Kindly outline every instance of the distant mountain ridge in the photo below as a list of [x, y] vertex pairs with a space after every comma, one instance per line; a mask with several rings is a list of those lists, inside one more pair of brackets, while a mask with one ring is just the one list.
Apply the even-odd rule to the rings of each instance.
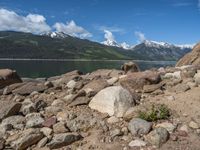
[[16, 32], [8, 31], [0, 31], [0, 58], [21, 58], [44, 59], [93, 59], [112, 60], [110, 59], [117, 60], [125, 59], [144, 60], [167, 60], [165, 61], [177, 60], [191, 50], [190, 48], [179, 47], [172, 45], [163, 43], [159, 43], [150, 41], [146, 41], [135, 46], [130, 48], [126, 43], [119, 44], [115, 42], [111, 41], [103, 44], [91, 41], [84, 39], [80, 39], [61, 32], [50, 32], [43, 35], [36, 35], [29, 33]]
[[[194, 44], [190, 45], [188, 44], [182, 45], [172, 44], [165, 42], [160, 42], [149, 40], [144, 40], [144, 41], [140, 43], [141, 45], [143, 42], [146, 46], [151, 47], [162, 48], [160, 47], [165, 48], [172, 48], [177, 47], [183, 49], [187, 48], [192, 49], [194, 46]], [[131, 46], [125, 42], [124, 42], [120, 44], [115, 41], [111, 40], [107, 40], [102, 42], [101, 43], [108, 46], [114, 46], [123, 48], [129, 50], [134, 50], [134, 46], [135, 47], [138, 45], [140, 44], [138, 44], [136, 45]]]

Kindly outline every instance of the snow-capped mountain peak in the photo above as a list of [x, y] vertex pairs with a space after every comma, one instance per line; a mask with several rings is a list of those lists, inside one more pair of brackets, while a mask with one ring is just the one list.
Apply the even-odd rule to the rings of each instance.
[[69, 35], [63, 32], [59, 32], [55, 31], [56, 32], [49, 32], [42, 35], [48, 36], [52, 38], [64, 38], [69, 37]]
[[131, 46], [125, 42], [124, 42], [120, 44], [123, 49], [127, 49], [125, 50], [131, 49]]
[[164, 42], [160, 42], [154, 41], [146, 40], [143, 42], [146, 46], [150, 47], [154, 47], [158, 48], [163, 47], [168, 48], [175, 47], [175, 45]]
[[110, 40], [106, 39], [108, 40], [101, 42], [103, 44], [109, 46], [119, 47], [127, 50], [131, 49], [130, 45], [129, 45], [125, 42], [121, 43], [121, 44], [116, 42], [115, 40]]
[[176, 44], [172, 44], [165, 42], [160, 42], [154, 41], [146, 40], [143, 42], [146, 46], [150, 47], [163, 48], [173, 48], [177, 47], [183, 49], [187, 49], [185, 48], [189, 49], [192, 49], [194, 45], [195, 44], [186, 44], [180, 45]]
[[196, 45], [194, 44], [185, 44], [181, 45], [175, 45], [183, 49], [187, 48], [191, 49]]
[[112, 46], [119, 47], [119, 44], [114, 40], [105, 40], [107, 41], [103, 41], [102, 44], [109, 46]]

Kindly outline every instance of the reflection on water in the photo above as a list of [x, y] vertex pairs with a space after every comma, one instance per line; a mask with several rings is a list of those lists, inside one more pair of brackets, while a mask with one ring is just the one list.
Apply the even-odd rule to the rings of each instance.
[[[84, 73], [91, 72], [97, 69], [120, 69], [121, 65], [127, 61], [121, 60], [123, 61], [53, 61], [39, 60], [41, 61], [35, 60], [0, 60], [0, 68], [10, 68], [16, 70], [17, 70], [18, 74], [23, 77], [35, 77], [33, 78], [40, 77], [48, 77], [58, 75], [74, 70], [79, 70], [83, 72]], [[157, 68], [164, 66], [172, 66], [177, 62], [171, 61], [157, 61], [153, 62], [149, 61], [135, 61], [139, 66], [142, 70], [144, 70], [149, 69], [154, 67]]]

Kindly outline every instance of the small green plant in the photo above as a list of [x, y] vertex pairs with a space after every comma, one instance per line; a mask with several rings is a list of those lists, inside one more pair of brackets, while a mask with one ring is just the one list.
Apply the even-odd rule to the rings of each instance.
[[163, 119], [168, 119], [170, 117], [170, 113], [169, 109], [166, 105], [162, 104], [163, 105], [157, 105], [159, 106], [152, 105], [151, 110], [146, 112], [139, 112], [139, 118], [143, 119], [147, 121], [155, 121]]

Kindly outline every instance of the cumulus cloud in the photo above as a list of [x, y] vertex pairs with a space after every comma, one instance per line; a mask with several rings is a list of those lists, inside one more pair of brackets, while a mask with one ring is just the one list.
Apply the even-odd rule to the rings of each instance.
[[36, 34], [41, 34], [52, 31], [54, 29], [59, 32], [63, 32], [72, 36], [78, 37], [81, 38], [87, 38], [92, 36], [92, 34], [82, 27], [77, 25], [73, 20], [68, 23], [65, 24], [60, 22], [55, 23], [53, 27], [51, 27], [47, 24], [46, 19], [43, 15], [35, 14], [28, 14], [27, 16], [23, 16], [18, 14], [15, 12], [7, 9], [1, 8], [0, 9], [0, 31], [11, 31], [28, 32]]
[[77, 25], [73, 20], [71, 21], [66, 23], [66, 24], [59, 22], [54, 24], [53, 28], [55, 28], [57, 32], [62, 32], [68, 34], [72, 36], [74, 36], [82, 38], [87, 38], [92, 36], [92, 34], [82, 27]]
[[105, 34], [104, 37], [107, 41], [115, 41], [115, 38], [111, 31], [105, 30], [104, 31]]
[[141, 32], [137, 31], [136, 30], [135, 35], [138, 40], [138, 42], [142, 42], [146, 40], [145, 34]]
[[37, 14], [28, 14], [27, 16], [23, 16], [19, 15], [13, 11], [12, 11], [5, 9], [1, 8], [0, 11], [0, 29], [1, 31], [8, 30], [24, 32], [29, 32], [33, 33], [38, 34], [50, 31], [51, 29], [51, 27], [46, 23], [46, 19], [44, 16]]

